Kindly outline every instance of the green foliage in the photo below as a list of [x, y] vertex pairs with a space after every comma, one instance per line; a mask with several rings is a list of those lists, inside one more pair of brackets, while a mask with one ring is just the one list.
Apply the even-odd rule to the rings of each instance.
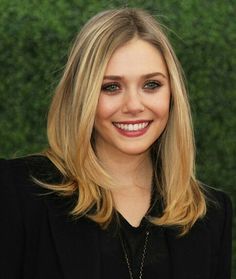
[[[236, 107], [236, 90], [235, 86], [236, 76], [236, 36], [235, 13], [236, 7], [232, 1], [209, 0], [205, 1], [187, 0], [178, 1], [174, 0], [162, 1], [158, 0], [142, 1], [114, 1], [50, 0], [35, 1], [25, 0], [1, 0], [0, 11], [0, 102], [0, 157], [13, 157], [42, 150], [47, 144], [46, 137], [46, 121], [48, 108], [53, 91], [62, 73], [67, 57], [67, 53], [73, 39], [81, 26], [89, 18], [99, 11], [110, 8], [126, 6], [144, 8], [159, 18], [162, 22], [168, 26], [167, 32], [182, 64], [187, 77], [195, 129], [197, 150], [197, 171], [199, 179], [206, 183], [223, 189], [231, 194], [234, 205], [236, 200], [235, 176], [236, 164], [236, 119], [235, 115]], [[234, 253], [236, 248], [236, 237], [234, 232]], [[236, 268], [234, 264], [233, 271], [236, 279]]]

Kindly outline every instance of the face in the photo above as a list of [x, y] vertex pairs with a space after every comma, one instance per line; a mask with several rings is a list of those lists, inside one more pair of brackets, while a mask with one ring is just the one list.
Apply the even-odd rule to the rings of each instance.
[[130, 155], [148, 154], [151, 146], [160, 136], [166, 126], [169, 114], [170, 94], [170, 87], [167, 69], [163, 58], [161, 54], [154, 46], [147, 42], [140, 39], [133, 39], [116, 50], [112, 56], [107, 66], [105, 73], [100, 95], [95, 119], [96, 147], [98, 154], [106, 154], [110, 156], [114, 156], [123, 154]]

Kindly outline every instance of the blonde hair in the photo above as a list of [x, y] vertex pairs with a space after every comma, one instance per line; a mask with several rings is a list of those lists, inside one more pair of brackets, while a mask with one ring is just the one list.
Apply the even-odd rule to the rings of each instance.
[[153, 17], [143, 10], [128, 8], [121, 9], [104, 11], [89, 20], [78, 35], [71, 50], [65, 70], [54, 96], [48, 116], [48, 138], [50, 147], [45, 153], [63, 175], [65, 179], [58, 185], [43, 183], [44, 186], [63, 195], [77, 194], [77, 202], [71, 213], [75, 216], [86, 216], [105, 227], [111, 221], [114, 209], [111, 188], [114, 183], [99, 161], [94, 150], [93, 127], [100, 91], [106, 66], [111, 56], [117, 48], [136, 37], [151, 43], [161, 52], [165, 60], [169, 74], [171, 89], [171, 99], [170, 114], [166, 129], [159, 139], [154, 143], [151, 149], [153, 161], [155, 184], [162, 198], [164, 209], [161, 216], [153, 217], [151, 222], [158, 225], [179, 227], [182, 235], [186, 234], [197, 220], [206, 214], [206, 200], [200, 185], [194, 175], [195, 157], [195, 151], [191, 116], [181, 67], [161, 25]]

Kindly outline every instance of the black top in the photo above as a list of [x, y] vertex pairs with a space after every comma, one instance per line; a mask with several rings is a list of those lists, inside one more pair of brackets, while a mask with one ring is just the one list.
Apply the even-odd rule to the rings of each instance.
[[122, 248], [121, 241], [123, 241], [126, 249], [134, 278], [138, 278], [144, 247], [144, 245], [147, 229], [150, 233], [148, 239], [146, 253], [143, 270], [143, 278], [153, 279], [159, 278], [166, 279], [170, 278], [170, 260], [167, 240], [163, 228], [159, 226], [152, 226], [144, 217], [139, 227], [132, 227], [129, 223], [120, 213], [119, 215], [121, 229], [114, 232], [114, 230], [103, 231], [100, 235], [100, 243], [102, 259], [102, 278], [125, 279], [130, 279], [127, 263], [125, 259], [124, 252]]
[[[32, 177], [36, 177], [42, 181], [60, 181], [60, 175], [47, 158], [40, 156], [33, 156], [12, 160], [0, 160], [0, 270], [0, 278], [15, 279], [43, 279], [47, 278], [66, 279], [96, 279], [113, 278], [122, 279], [129, 278], [119, 242], [108, 229], [105, 233], [97, 224], [84, 217], [75, 220], [68, 214], [74, 205], [74, 199], [70, 197], [61, 197], [40, 187], [33, 181]], [[150, 274], [152, 267], [156, 267], [154, 272], [171, 271], [170, 279], [230, 279], [231, 252], [232, 205], [229, 197], [223, 192], [203, 185], [205, 196], [215, 202], [207, 202], [207, 212], [204, 218], [198, 220], [187, 234], [181, 238], [177, 237], [179, 231], [174, 227], [166, 227], [163, 231], [159, 226], [152, 230], [148, 244], [147, 255], [143, 272], [143, 278], [151, 278]], [[131, 227], [121, 219], [122, 228], [129, 233], [136, 232], [135, 228]], [[104, 275], [104, 270], [109, 271], [113, 274]], [[158, 259], [154, 265], [152, 261], [157, 255]], [[166, 278], [163, 272], [158, 278]], [[118, 253], [113, 257], [113, 252], [117, 249]], [[137, 231], [142, 230], [143, 219], [141, 226]], [[128, 244], [132, 247], [139, 247], [136, 245]], [[105, 251], [106, 247], [111, 249]], [[130, 240], [130, 236], [125, 236]]]
[[102, 259], [102, 277], [105, 278], [130, 279], [127, 261], [126, 262], [124, 250], [126, 251], [134, 279], [139, 277], [140, 270], [145, 244], [146, 233], [149, 232], [144, 260], [143, 271], [143, 278], [153, 279], [158, 278], [166, 279], [170, 278], [170, 261], [168, 243], [165, 233], [165, 229], [161, 226], [156, 226], [150, 223], [148, 220], [150, 216], [158, 216], [162, 214], [163, 207], [161, 199], [157, 192], [157, 188], [153, 186], [153, 190], [151, 202], [151, 206], [144, 217], [141, 221], [139, 227], [134, 227], [118, 212], [110, 225], [106, 231], [102, 231], [100, 235], [100, 243]]

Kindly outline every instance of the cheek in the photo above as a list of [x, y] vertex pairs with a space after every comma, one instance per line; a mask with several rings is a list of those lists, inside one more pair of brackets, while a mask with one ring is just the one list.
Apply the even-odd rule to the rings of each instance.
[[162, 118], [168, 118], [170, 106], [170, 98], [168, 97], [160, 99], [156, 100], [152, 100], [154, 101], [150, 103], [150, 108], [157, 117]]
[[100, 120], [101, 121], [110, 118], [117, 110], [117, 102], [112, 98], [108, 98], [111, 96], [100, 96], [98, 103], [96, 115], [96, 120]]

